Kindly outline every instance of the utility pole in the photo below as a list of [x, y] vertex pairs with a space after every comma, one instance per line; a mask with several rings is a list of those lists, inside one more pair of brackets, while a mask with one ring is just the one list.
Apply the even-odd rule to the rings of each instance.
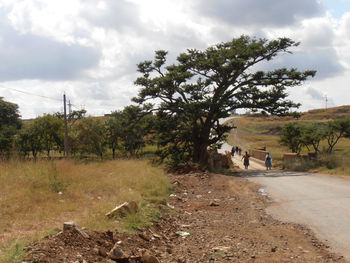
[[64, 146], [64, 153], [66, 154], [64, 154], [67, 159], [69, 157], [68, 144], [68, 127], [67, 122], [66, 105], [66, 96], [64, 93], [63, 97], [64, 107], [64, 117], [65, 129]]
[[68, 104], [69, 110], [69, 114], [73, 113], [72, 112], [72, 106], [71, 108], [72, 105], [69, 99]]
[[328, 98], [326, 94], [325, 97], [325, 107], [326, 111], [327, 109], [328, 104], [327, 106], [328, 101]]

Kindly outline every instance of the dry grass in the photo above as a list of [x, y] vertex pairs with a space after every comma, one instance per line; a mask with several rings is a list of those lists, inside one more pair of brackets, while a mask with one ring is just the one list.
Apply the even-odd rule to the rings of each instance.
[[[156, 210], [146, 204], [166, 201], [170, 189], [170, 185], [166, 176], [161, 169], [153, 167], [143, 160], [123, 160], [92, 163], [88, 164], [76, 163], [72, 161], [63, 160], [50, 162], [46, 161], [38, 162], [21, 162], [15, 161], [0, 163], [0, 222], [0, 244], [11, 240], [35, 235], [35, 233], [44, 233], [54, 228], [61, 228], [63, 221], [74, 221], [80, 225], [97, 229], [131, 228], [147, 223], [151, 217], [156, 215]], [[126, 219], [122, 224], [106, 219], [104, 214], [119, 204], [132, 199], [139, 203], [141, 210], [137, 215]]]

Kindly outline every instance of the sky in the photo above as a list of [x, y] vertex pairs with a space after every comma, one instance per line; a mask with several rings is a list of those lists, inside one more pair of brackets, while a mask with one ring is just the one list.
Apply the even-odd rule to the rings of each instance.
[[350, 80], [350, 0], [155, 0], [0, 0], [0, 96], [6, 100], [18, 104], [22, 118], [27, 119], [63, 110], [62, 96], [64, 92], [72, 105], [72, 110], [86, 109], [89, 115], [98, 116], [122, 109], [131, 103], [131, 98], [137, 95], [139, 88], [133, 84], [138, 76], [136, 65], [141, 61], [153, 59], [154, 51], [160, 49], [169, 51], [169, 61], [174, 62], [177, 55], [189, 48], [203, 49], [218, 43], [232, 40], [243, 34], [259, 38], [275, 39], [281, 37], [288, 37], [301, 43], [292, 53], [276, 57], [266, 68], [296, 67], [300, 70], [312, 69], [318, 71], [314, 79], [306, 81], [303, 85], [288, 89], [289, 99], [302, 104], [300, 111], [325, 107], [327, 98], [327, 106], [332, 107], [350, 104], [349, 86]]

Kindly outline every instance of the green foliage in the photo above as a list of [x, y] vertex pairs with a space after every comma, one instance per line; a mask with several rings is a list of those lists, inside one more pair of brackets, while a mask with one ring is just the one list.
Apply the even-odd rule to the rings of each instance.
[[23, 250], [25, 243], [23, 240], [14, 240], [9, 246], [8, 244], [6, 251], [1, 255], [0, 256], [0, 263], [21, 263], [26, 254], [24, 250]]
[[281, 132], [280, 140], [280, 144], [289, 147], [293, 153], [300, 153], [301, 149], [303, 145], [302, 136], [302, 127], [297, 123], [287, 123], [283, 128]]
[[318, 123], [312, 123], [305, 125], [301, 126], [301, 138], [302, 144], [308, 148], [309, 150], [309, 145], [313, 147], [315, 153], [319, 153], [320, 151], [319, 149], [320, 143], [325, 137], [325, 131], [324, 126]]
[[[70, 124], [74, 124], [76, 121], [84, 118], [87, 111], [84, 109], [80, 109], [82, 110], [74, 110], [70, 113], [67, 116], [67, 120]], [[64, 119], [64, 113], [60, 112], [57, 112], [53, 115], [61, 119]]]
[[343, 119], [339, 119], [328, 122], [325, 128], [325, 137], [327, 141], [328, 146], [327, 153], [332, 153], [335, 145], [338, 143], [339, 139], [344, 137], [346, 138], [350, 138], [350, 118], [341, 118]]
[[42, 151], [43, 147], [43, 146], [40, 135], [36, 129], [36, 126], [32, 124], [28, 125], [30, 126], [26, 126], [21, 130], [16, 139], [16, 142], [17, 150], [25, 157], [29, 155], [29, 153], [32, 153], [34, 159], [36, 159], [38, 153]]
[[167, 157], [175, 161], [180, 160], [198, 162], [205, 166], [207, 159], [207, 146], [223, 141], [224, 135], [232, 128], [219, 122], [219, 119], [228, 117], [230, 112], [241, 108], [260, 109], [274, 115], [288, 115], [289, 109], [300, 105], [287, 100], [286, 87], [293, 87], [299, 85], [309, 77], [315, 75], [315, 71], [300, 72], [293, 68], [289, 69], [284, 68], [271, 71], [253, 71], [254, 66], [264, 61], [270, 61], [280, 53], [289, 52], [288, 50], [299, 44], [287, 38], [282, 38], [275, 40], [257, 39], [246, 36], [241, 37], [228, 42], [215, 45], [203, 51], [192, 49], [179, 55], [176, 64], [165, 66], [167, 51], [156, 51], [154, 61], [143, 61], [138, 66], [138, 70], [142, 75], [134, 83], [142, 87], [138, 97], [133, 101], [143, 104], [149, 101], [160, 101], [152, 106], [157, 112], [158, 122], [155, 126], [159, 141], [160, 151], [163, 158]]
[[89, 117], [81, 120], [77, 125], [77, 129], [78, 133], [77, 135], [77, 139], [80, 145], [78, 150], [82, 153], [94, 154], [99, 156], [102, 160], [103, 154], [106, 150], [107, 141], [106, 140], [106, 130], [103, 122], [99, 119]]
[[[124, 108], [123, 111], [116, 111], [112, 113], [110, 119], [107, 120], [106, 123], [108, 138], [109, 145], [112, 150], [118, 147], [119, 140], [121, 145], [122, 150], [128, 152], [132, 155], [139, 154], [142, 149], [145, 145], [146, 141], [146, 136], [150, 134], [153, 128], [154, 118], [152, 115], [153, 114], [145, 113], [140, 107], [131, 105]], [[150, 144], [152, 142], [149, 140]]]
[[14, 136], [20, 128], [22, 124], [19, 118], [18, 109], [18, 105], [5, 101], [0, 96], [0, 157], [8, 157], [12, 148]]
[[62, 120], [57, 117], [53, 115], [48, 114], [43, 116], [36, 118], [33, 123], [31, 129], [33, 139], [36, 140], [35, 136], [39, 136], [38, 140], [42, 143], [42, 149], [46, 151], [48, 157], [50, 157], [50, 151], [54, 149], [62, 149], [63, 145], [64, 131], [64, 124], [63, 120]]

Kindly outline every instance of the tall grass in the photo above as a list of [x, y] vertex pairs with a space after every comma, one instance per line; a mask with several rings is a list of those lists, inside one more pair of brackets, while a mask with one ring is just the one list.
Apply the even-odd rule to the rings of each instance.
[[[156, 209], [148, 204], [165, 202], [170, 190], [170, 185], [167, 178], [161, 169], [153, 167], [143, 160], [125, 160], [98, 162], [86, 164], [65, 160], [53, 161], [27, 162], [11, 161], [0, 164], [0, 230], [0, 244], [11, 240], [31, 236], [38, 232], [42, 233], [54, 228], [61, 228], [63, 221], [74, 221], [83, 226], [98, 229], [112, 229], [123, 227], [128, 229], [145, 224], [157, 214]], [[140, 212], [132, 218], [126, 218], [122, 224], [118, 224], [114, 221], [108, 219], [103, 215], [118, 204], [132, 200], [138, 202], [141, 208]]]

